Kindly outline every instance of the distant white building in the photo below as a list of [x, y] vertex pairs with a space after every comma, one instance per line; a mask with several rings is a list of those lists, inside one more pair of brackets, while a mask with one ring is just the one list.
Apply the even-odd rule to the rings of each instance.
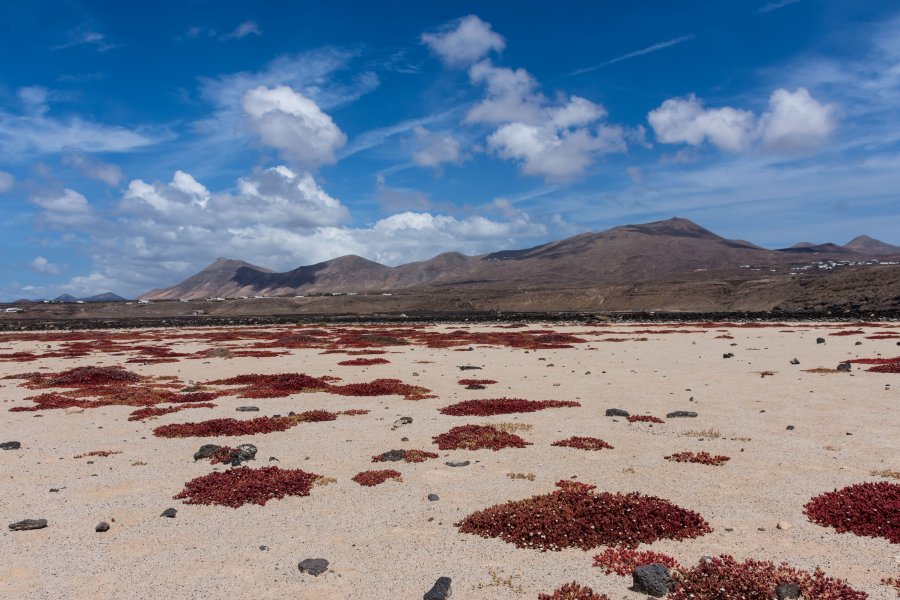
[[24, 312], [24, 309], [20, 307], [8, 307], [10, 308], [6, 308], [4, 312], [7, 313], [15, 313]]

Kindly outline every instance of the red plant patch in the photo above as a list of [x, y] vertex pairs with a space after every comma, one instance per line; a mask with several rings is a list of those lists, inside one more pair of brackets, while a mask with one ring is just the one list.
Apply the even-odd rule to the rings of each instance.
[[896, 362], [887, 364], [877, 365], [872, 367], [866, 370], [870, 372], [885, 373], [900, 373], [900, 361]]
[[833, 527], [840, 533], [851, 532], [860, 536], [887, 538], [892, 543], [900, 543], [900, 484], [891, 483], [882, 481], [857, 484], [817, 496], [804, 506], [804, 511], [810, 521], [826, 527]]
[[490, 426], [471, 425], [457, 426], [445, 433], [433, 437], [433, 441], [442, 450], [463, 449], [467, 450], [490, 449], [497, 451], [504, 448], [522, 448], [531, 444], [517, 435], [505, 432]]
[[651, 564], [663, 564], [671, 569], [684, 570], [676, 559], [668, 555], [651, 551], [638, 551], [628, 548], [617, 547], [615, 548], [608, 548], [601, 554], [594, 556], [594, 566], [604, 568], [607, 575], [614, 572], [621, 576], [630, 575], [636, 567]]
[[818, 568], [812, 573], [792, 568], [786, 564], [776, 565], [769, 561], [747, 560], [739, 564], [732, 556], [724, 555], [701, 561], [698, 565], [683, 573], [675, 588], [667, 597], [671, 600], [702, 600], [744, 598], [774, 599], [776, 587], [783, 583], [793, 583], [801, 589], [803, 598], [822, 600], [865, 600], [869, 595], [851, 588], [840, 580], [827, 577]]
[[827, 335], [832, 336], [846, 336], [859, 335], [863, 335], [865, 332], [862, 330], [856, 329], [858, 330], [844, 330], [836, 332], [830, 333]]
[[268, 500], [284, 498], [286, 496], [308, 496], [313, 485], [321, 476], [296, 469], [282, 469], [273, 466], [254, 469], [246, 468], [235, 468], [222, 472], [215, 472], [194, 479], [186, 483], [184, 490], [173, 498], [183, 499], [186, 504], [223, 505], [235, 508], [248, 503], [265, 505]]
[[165, 408], [148, 407], [131, 412], [128, 421], [142, 421], [149, 418], [173, 413], [192, 408], [213, 408], [217, 406], [216, 404], [204, 402], [202, 403], [196, 403], [184, 406], [164, 407]]
[[398, 481], [402, 481], [401, 473], [395, 470], [388, 469], [386, 470], [373, 470], [360, 472], [352, 478], [352, 480], [363, 486], [372, 487], [383, 483], [389, 479], [394, 479]]
[[488, 538], [496, 537], [522, 548], [535, 548], [543, 551], [570, 548], [592, 549], [601, 546], [618, 546], [635, 547], [641, 543], [651, 543], [660, 539], [678, 540], [698, 537], [713, 530], [699, 514], [679, 507], [666, 500], [637, 493], [622, 494], [593, 491], [595, 486], [563, 480], [556, 483], [559, 489], [548, 494], [502, 504], [471, 514], [456, 525], [460, 531]]
[[[421, 450], [414, 449], [402, 451], [404, 452], [402, 460], [407, 463], [421, 463], [428, 459], [438, 458], [438, 454], [432, 452]], [[372, 462], [387, 462], [382, 457], [382, 455], [377, 455], [372, 457]]]
[[240, 375], [235, 377], [210, 381], [205, 383], [213, 385], [238, 385], [245, 386], [235, 391], [239, 396], [245, 398], [275, 398], [286, 397], [296, 393], [327, 390], [330, 384], [328, 378], [318, 378], [298, 373], [289, 374], [259, 375], [258, 374]]
[[322, 410], [313, 410], [289, 416], [277, 417], [260, 417], [248, 420], [242, 420], [231, 418], [214, 419], [195, 423], [179, 423], [160, 426], [153, 430], [154, 436], [167, 438], [188, 437], [239, 436], [284, 431], [302, 422], [314, 422], [331, 421], [337, 419], [337, 414]]
[[377, 379], [367, 383], [356, 383], [330, 387], [327, 392], [345, 396], [370, 396], [399, 395], [408, 400], [419, 400], [436, 397], [429, 394], [429, 389], [404, 383], [397, 379]]
[[523, 413], [535, 412], [549, 408], [568, 407], [577, 407], [581, 406], [579, 402], [553, 400], [545, 401], [532, 401], [521, 399], [504, 397], [498, 399], [472, 400], [460, 402], [440, 409], [441, 414], [457, 416], [489, 416], [502, 414]]
[[382, 358], [357, 358], [359, 359], [354, 359], [338, 362], [338, 365], [345, 366], [366, 366], [384, 364], [388, 364], [391, 362], [389, 360]]
[[697, 452], [686, 451], [677, 453], [664, 457], [667, 460], [678, 462], [685, 462], [708, 465], [715, 466], [721, 466], [731, 458], [723, 455], [712, 455], [705, 451]]
[[632, 415], [627, 418], [628, 422], [632, 423], [637, 422], [662, 423], [666, 422], [665, 421], [657, 417], [646, 415]]
[[604, 449], [613, 449], [613, 447], [602, 439], [591, 437], [573, 436], [567, 439], [558, 441], [551, 444], [552, 446], [565, 447], [569, 447], [584, 450], [596, 451]]
[[610, 600], [608, 596], [594, 592], [592, 588], [586, 586], [582, 586], [575, 581], [572, 581], [555, 590], [552, 594], [540, 594], [537, 600]]
[[133, 383], [143, 381], [145, 378], [135, 373], [128, 371], [121, 367], [78, 367], [56, 374], [49, 374], [41, 378], [35, 387], [54, 387], [71, 388], [122, 383]]
[[461, 386], [476, 385], [489, 385], [496, 384], [497, 381], [489, 379], [462, 379], [457, 382]]

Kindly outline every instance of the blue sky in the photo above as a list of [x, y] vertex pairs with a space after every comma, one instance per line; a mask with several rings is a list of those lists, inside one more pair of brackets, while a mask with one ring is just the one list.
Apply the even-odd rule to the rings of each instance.
[[473, 253], [523, 247], [611, 226], [683, 216], [723, 235], [778, 248], [800, 241], [845, 243], [861, 233], [900, 244], [900, 9], [890, 1], [738, 0], [727, 2], [329, 2], [263, 3], [216, 1], [124, 3], [39, 1], [0, 4], [0, 178], [1, 299], [52, 297], [64, 292], [85, 295], [111, 290], [127, 296], [177, 282], [222, 255], [281, 270], [353, 253], [391, 265], [454, 251]]

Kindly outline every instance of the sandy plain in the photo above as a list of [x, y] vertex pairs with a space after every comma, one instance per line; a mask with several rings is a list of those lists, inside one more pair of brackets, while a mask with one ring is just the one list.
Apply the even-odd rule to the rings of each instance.
[[[551, 492], [557, 480], [575, 478], [605, 491], [639, 491], [701, 513], [714, 532], [684, 541], [663, 540], [642, 548], [670, 554], [689, 566], [707, 554], [766, 559], [809, 570], [817, 566], [877, 600], [897, 597], [879, 579], [900, 574], [900, 547], [884, 539], [842, 534], [807, 521], [802, 506], [816, 495], [859, 482], [885, 480], [871, 472], [900, 467], [900, 376], [853, 369], [851, 373], [811, 373], [804, 369], [833, 367], [850, 358], [900, 356], [896, 339], [870, 340], [868, 335], [900, 334], [897, 324], [795, 323], [757, 328], [680, 325], [673, 334], [665, 324], [648, 325], [528, 325], [581, 337], [573, 348], [531, 350], [474, 344], [471, 351], [413, 345], [385, 347], [390, 364], [361, 367], [336, 365], [350, 357], [310, 347], [267, 358], [213, 358], [158, 364], [124, 364], [127, 355], [92, 353], [82, 357], [0, 362], [0, 377], [38, 370], [60, 371], [78, 366], [119, 365], [146, 376], [177, 376], [181, 382], [198, 382], [241, 374], [297, 372], [361, 383], [388, 376], [428, 388], [438, 397], [411, 402], [398, 396], [350, 397], [316, 392], [269, 399], [217, 398], [217, 408], [187, 410], [146, 421], [127, 421], [132, 406], [106, 406], [71, 415], [62, 410], [8, 412], [37, 392], [20, 386], [21, 380], [0, 380], [0, 441], [20, 440], [22, 449], [0, 452], [0, 513], [7, 524], [27, 518], [46, 518], [49, 527], [32, 531], [0, 530], [0, 598], [195, 598], [418, 599], [441, 576], [452, 577], [453, 599], [536, 598], [574, 579], [616, 600], [646, 597], [628, 590], [631, 580], [592, 566], [592, 557], [604, 549], [542, 552], [458, 532], [454, 524], [470, 513], [503, 502]], [[314, 488], [309, 497], [292, 497], [236, 508], [185, 504], [173, 498], [188, 480], [225, 467], [191, 459], [204, 443], [254, 443], [259, 449], [253, 468], [272, 464], [336, 478], [336, 483]], [[261, 435], [221, 438], [158, 438], [151, 431], [160, 425], [224, 417], [248, 418], [312, 409], [367, 409], [372, 412]], [[459, 424], [528, 423], [532, 429], [518, 433], [532, 445], [519, 449], [438, 452], [431, 438]], [[505, 397], [578, 401], [581, 407], [487, 417], [445, 416], [437, 409], [460, 400]], [[610, 407], [661, 417], [674, 410], [694, 410], [700, 416], [652, 425], [603, 416]], [[373, 464], [370, 457], [395, 448], [436, 450], [440, 458], [420, 463]], [[689, 450], [728, 455], [732, 460], [720, 467], [670, 462], [663, 456]], [[356, 473], [376, 467], [401, 470], [404, 480], [365, 488], [350, 480]], [[0, 353], [40, 352], [63, 347], [65, 342], [22, 341], [3, 333]], [[574, 435], [601, 437], [615, 448], [592, 453], [550, 444]], [[298, 571], [299, 560], [326, 557], [332, 570], [316, 578]], [[213, 343], [186, 339], [156, 342], [187, 354], [217, 346]], [[456, 381], [470, 377], [498, 380], [485, 390], [467, 390]], [[98, 449], [122, 453], [82, 460], [72, 457]], [[260, 413], [236, 413], [236, 406], [258, 405]], [[168, 506], [179, 509], [175, 520], [159, 516]], [[392, 431], [392, 424], [404, 415], [414, 422]], [[507, 473], [533, 473], [534, 480], [509, 478]], [[94, 533], [99, 521], [111, 522], [108, 533]], [[450, 460], [472, 460], [468, 467], [448, 467]], [[511, 331], [479, 324], [470, 331]], [[722, 437], [685, 435], [715, 429]], [[466, 325], [433, 326], [444, 333]], [[842, 336], [828, 334], [859, 329], [864, 333]], [[482, 370], [460, 371], [462, 365], [480, 366]]]

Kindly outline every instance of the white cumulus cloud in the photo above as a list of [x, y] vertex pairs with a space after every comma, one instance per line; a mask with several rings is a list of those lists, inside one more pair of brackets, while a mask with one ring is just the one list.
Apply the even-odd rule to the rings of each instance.
[[661, 106], [648, 114], [648, 120], [656, 135], [658, 141], [671, 144], [684, 143], [697, 146], [707, 141], [722, 149], [733, 152], [743, 151], [749, 147], [756, 125], [756, 118], [752, 112], [728, 107], [713, 109], [706, 108], [695, 95], [666, 100]]
[[793, 92], [783, 89], [776, 90], [770, 98], [768, 111], [762, 115], [760, 126], [763, 145], [768, 149], [784, 153], [802, 152], [814, 149], [822, 145], [837, 127], [837, 108], [832, 105], [824, 105], [813, 98], [807, 90], [802, 87]]
[[264, 144], [277, 149], [287, 158], [309, 169], [335, 162], [335, 151], [346, 143], [346, 136], [326, 113], [322, 111], [316, 103], [288, 86], [281, 85], [273, 87], [260, 86], [249, 90], [243, 97], [241, 105], [248, 118], [250, 128], [257, 133]]
[[432, 33], [425, 33], [421, 35], [421, 41], [426, 45], [447, 65], [451, 67], [465, 67], [479, 60], [492, 51], [501, 51], [506, 47], [504, 38], [492, 30], [491, 25], [483, 21], [475, 15], [470, 15], [444, 25], [439, 31]]
[[829, 136], [837, 127], [837, 110], [835, 106], [820, 103], [802, 86], [793, 92], [785, 89], [776, 89], [770, 97], [768, 109], [759, 116], [750, 111], [731, 107], [708, 108], [694, 95], [666, 100], [661, 106], [648, 114], [648, 120], [659, 142], [670, 144], [686, 143], [695, 147], [707, 142], [723, 150], [731, 152], [743, 152], [759, 146], [766, 150], [778, 153], [794, 153], [811, 151], [823, 145]]
[[29, 267], [36, 273], [48, 275], [59, 275], [62, 271], [63, 267], [53, 263], [41, 256], [38, 256], [30, 262]]
[[412, 157], [413, 162], [420, 166], [437, 168], [443, 163], [460, 163], [462, 159], [461, 154], [461, 142], [453, 136], [448, 134], [432, 132], [421, 126], [417, 126], [413, 129], [417, 149], [413, 152]]

